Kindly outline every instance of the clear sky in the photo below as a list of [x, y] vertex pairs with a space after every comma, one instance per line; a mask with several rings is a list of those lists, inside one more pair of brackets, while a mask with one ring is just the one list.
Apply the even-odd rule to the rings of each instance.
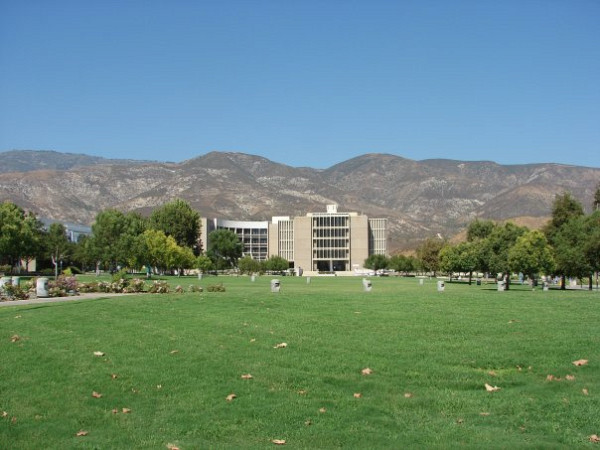
[[465, 160], [490, 160], [505, 164], [551, 162], [600, 167], [600, 1], [596, 0], [191, 0], [25, 0], [0, 0], [0, 151], [18, 149], [51, 150], [111, 157], [179, 162], [214, 150], [250, 153], [289, 165], [323, 168], [365, 153], [389, 153], [412, 159], [446, 158]]

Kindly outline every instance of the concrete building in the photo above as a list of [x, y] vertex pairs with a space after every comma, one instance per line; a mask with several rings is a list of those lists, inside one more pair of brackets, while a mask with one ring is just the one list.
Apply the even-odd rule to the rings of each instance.
[[237, 234], [244, 246], [244, 256], [248, 255], [258, 260], [264, 260], [273, 255], [277, 255], [289, 261], [291, 267], [310, 272], [349, 272], [364, 265], [364, 260], [373, 254], [387, 254], [387, 219], [381, 218], [371, 219], [364, 215], [354, 212], [338, 212], [338, 205], [327, 205], [326, 212], [313, 212], [299, 217], [279, 216], [272, 217], [271, 222], [259, 221], [240, 221], [217, 219], [202, 219], [202, 242], [207, 243], [210, 232], [217, 229], [229, 229]]

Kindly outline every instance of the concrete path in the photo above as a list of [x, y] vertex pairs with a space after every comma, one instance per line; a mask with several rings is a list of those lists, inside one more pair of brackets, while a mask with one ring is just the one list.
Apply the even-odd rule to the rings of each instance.
[[122, 296], [131, 295], [136, 295], [134, 294], [112, 293], [86, 293], [73, 296], [60, 297], [35, 298], [24, 300], [8, 301], [0, 302], [0, 307], [9, 306], [15, 306], [48, 303], [56, 303], [72, 301], [90, 300]]

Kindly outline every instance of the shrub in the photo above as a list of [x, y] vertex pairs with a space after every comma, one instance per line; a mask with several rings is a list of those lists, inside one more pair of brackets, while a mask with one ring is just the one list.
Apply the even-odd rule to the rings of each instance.
[[42, 276], [49, 277], [54, 276], [55, 274], [55, 270], [52, 268], [46, 268], [39, 271]]
[[175, 292], [178, 293], [183, 293], [184, 291], [181, 285], [177, 285], [175, 289]]
[[226, 290], [223, 284], [219, 284], [215, 285], [211, 285], [207, 287], [207, 291], [210, 292], [225, 292]]
[[141, 279], [137, 278], [135, 278], [130, 281], [128, 285], [123, 291], [123, 292], [128, 293], [135, 293], [144, 292], [145, 288], [145, 281]]
[[70, 277], [60, 276], [55, 280], [49, 281], [48, 286], [49, 290], [48, 291], [50, 296], [54, 297], [65, 296], [72, 294], [77, 293], [79, 285], [75, 277]]
[[152, 284], [149, 289], [148, 292], [153, 293], [168, 293], [169, 291], [169, 286], [167, 282], [165, 281], [157, 280], [152, 283]]
[[5, 274], [11, 274], [12, 272], [12, 266], [10, 265], [0, 265], [0, 273]]
[[29, 298], [29, 293], [18, 285], [6, 284], [0, 289], [0, 301], [20, 300], [24, 300]]
[[195, 285], [190, 285], [189, 288], [189, 292], [203, 292], [203, 288], [201, 286]]

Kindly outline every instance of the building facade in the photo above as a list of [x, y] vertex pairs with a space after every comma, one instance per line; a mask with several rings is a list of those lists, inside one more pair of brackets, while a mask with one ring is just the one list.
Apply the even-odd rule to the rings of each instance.
[[202, 241], [207, 244], [209, 233], [217, 229], [228, 229], [236, 233], [244, 246], [243, 255], [248, 255], [257, 260], [264, 260], [273, 255], [279, 256], [289, 261], [291, 267], [308, 271], [331, 272], [347, 272], [363, 266], [364, 260], [373, 254], [387, 254], [387, 219], [383, 218], [370, 219], [365, 215], [354, 212], [338, 212], [337, 205], [327, 205], [326, 212], [315, 212], [296, 217], [282, 216], [273, 217], [270, 222], [260, 221], [238, 221], [218, 219], [203, 219], [202, 228]]

